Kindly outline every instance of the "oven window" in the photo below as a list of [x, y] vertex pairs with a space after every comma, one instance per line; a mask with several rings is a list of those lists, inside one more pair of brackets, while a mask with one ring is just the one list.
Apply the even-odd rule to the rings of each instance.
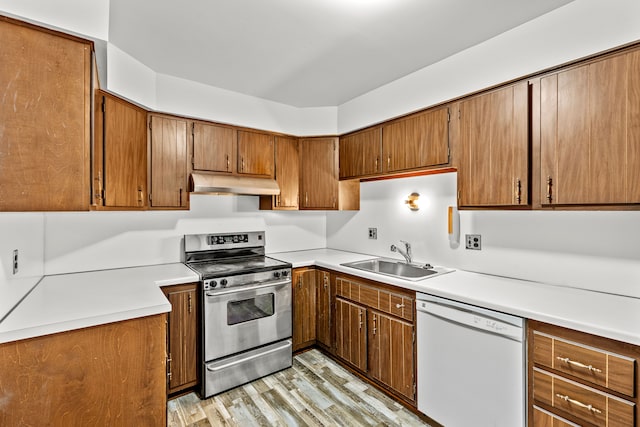
[[274, 293], [259, 295], [253, 298], [228, 302], [227, 309], [227, 325], [233, 325], [270, 316], [274, 314]]

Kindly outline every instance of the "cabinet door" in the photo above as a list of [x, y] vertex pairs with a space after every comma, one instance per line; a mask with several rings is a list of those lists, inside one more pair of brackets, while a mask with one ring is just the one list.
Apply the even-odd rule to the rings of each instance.
[[471, 98], [461, 103], [460, 110], [460, 131], [462, 158], [458, 180], [460, 206], [515, 206], [528, 205], [528, 84], [525, 82]]
[[449, 162], [449, 115], [448, 108], [441, 108], [420, 113], [384, 126], [382, 132], [383, 172], [392, 172], [445, 164]]
[[206, 171], [232, 173], [235, 160], [237, 133], [235, 129], [230, 127], [220, 126], [197, 122], [193, 122], [192, 127], [193, 149], [192, 166], [194, 170], [201, 170]]
[[381, 153], [381, 128], [377, 127], [349, 135], [340, 138], [339, 143], [339, 178], [352, 178], [366, 176], [382, 172]]
[[316, 281], [317, 287], [317, 315], [316, 338], [318, 342], [327, 348], [331, 348], [331, 292], [330, 273], [323, 271], [317, 271]]
[[0, 85], [3, 89], [0, 110], [0, 211], [61, 211], [88, 210], [91, 201], [89, 163], [90, 150], [91, 74], [91, 45], [76, 38], [69, 38], [3, 17], [0, 24]]
[[171, 286], [163, 289], [172, 307], [168, 321], [168, 394], [197, 385], [197, 327], [198, 323], [197, 300], [197, 284]]
[[151, 207], [168, 208], [187, 208], [187, 156], [186, 152], [187, 130], [187, 121], [181, 119], [152, 115], [150, 115], [151, 164], [151, 174], [150, 203]]
[[338, 195], [338, 177], [337, 168], [338, 154], [336, 150], [337, 138], [300, 139], [300, 161], [301, 209], [337, 209]]
[[640, 199], [637, 189], [637, 171], [639, 167], [637, 130], [640, 123], [637, 106], [628, 101], [627, 97], [638, 99], [639, 82], [637, 75], [640, 71], [637, 53], [619, 55], [542, 78], [540, 83], [541, 97], [540, 111], [541, 129], [541, 200], [543, 204], [549, 205], [638, 203]]
[[297, 350], [313, 344], [316, 338], [316, 271], [313, 269], [303, 269], [299, 270], [294, 270], [292, 279], [293, 291], [293, 351]]
[[368, 348], [369, 372], [371, 376], [411, 400], [415, 400], [414, 357], [414, 336], [413, 325], [408, 323], [369, 309], [367, 314], [369, 335]]
[[146, 126], [146, 111], [128, 102], [106, 93], [99, 92], [95, 102], [100, 106], [96, 110], [96, 132], [94, 160], [95, 203], [99, 206], [122, 208], [145, 208], [147, 198], [147, 149]]
[[274, 136], [272, 135], [254, 132], [242, 131], [238, 131], [238, 159], [237, 170], [239, 174], [256, 175], [273, 178], [274, 174]]
[[363, 372], [367, 371], [367, 335], [366, 308], [349, 302], [340, 298], [336, 298], [336, 310], [335, 314], [336, 336], [336, 355], [341, 358], [350, 363]]

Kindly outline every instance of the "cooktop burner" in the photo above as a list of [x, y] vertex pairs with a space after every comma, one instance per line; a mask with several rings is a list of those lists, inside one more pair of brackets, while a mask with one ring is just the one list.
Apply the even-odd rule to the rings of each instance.
[[194, 262], [187, 263], [187, 265], [198, 273], [203, 280], [220, 277], [248, 273], [252, 273], [277, 269], [290, 268], [290, 264], [265, 256], [261, 256], [250, 258], [231, 258]]

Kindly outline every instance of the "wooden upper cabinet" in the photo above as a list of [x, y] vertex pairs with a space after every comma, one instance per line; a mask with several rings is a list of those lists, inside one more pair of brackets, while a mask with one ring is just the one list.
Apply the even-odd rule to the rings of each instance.
[[637, 172], [640, 168], [640, 52], [636, 51], [620, 54], [544, 77], [540, 81], [540, 200], [542, 205], [611, 204], [640, 203], [640, 186]]
[[253, 175], [274, 178], [274, 136], [269, 134], [246, 131], [238, 131], [237, 170], [239, 174]]
[[386, 173], [446, 164], [449, 162], [449, 113], [447, 107], [430, 110], [404, 118], [383, 126], [382, 131], [382, 171]]
[[338, 209], [338, 156], [337, 149], [338, 138], [333, 137], [329, 138], [309, 138], [301, 139], [299, 143], [300, 155], [300, 209]]
[[0, 87], [4, 88], [0, 106], [0, 211], [61, 211], [88, 210], [91, 202], [90, 184], [91, 80], [92, 46], [91, 42], [40, 28], [4, 17], [0, 17]]
[[382, 152], [381, 127], [375, 127], [342, 137], [340, 137], [339, 143], [339, 178], [355, 178], [377, 174], [382, 172], [382, 164], [381, 160]]
[[235, 162], [236, 154], [236, 150], [237, 132], [235, 128], [210, 124], [201, 122], [192, 122], [192, 129], [193, 146], [192, 155], [192, 168], [195, 170], [228, 173], [232, 173]]
[[529, 109], [528, 82], [523, 82], [464, 100], [460, 105], [459, 128], [461, 159], [459, 163], [458, 185], [459, 195], [458, 205], [462, 207], [505, 206], [526, 206], [529, 202], [528, 194], [529, 158]]
[[151, 158], [150, 163], [150, 208], [188, 208], [187, 165], [187, 121], [183, 119], [152, 114], [149, 117], [149, 133]]
[[300, 169], [299, 160], [298, 139], [289, 137], [277, 136], [275, 139], [275, 178], [280, 190], [280, 194], [276, 196], [260, 196], [260, 209], [291, 210], [297, 210], [299, 206], [299, 173]]
[[145, 208], [147, 204], [147, 152], [146, 119], [147, 114], [145, 110], [122, 99], [99, 90], [96, 94], [94, 169], [94, 203], [96, 207], [123, 208]]

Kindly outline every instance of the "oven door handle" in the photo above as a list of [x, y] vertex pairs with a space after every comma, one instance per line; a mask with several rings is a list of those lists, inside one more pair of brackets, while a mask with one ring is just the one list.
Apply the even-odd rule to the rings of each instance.
[[225, 295], [248, 291], [251, 291], [266, 288], [274, 287], [274, 288], [293, 283], [289, 278], [288, 280], [271, 282], [263, 283], [250, 286], [246, 287], [241, 287], [229, 288], [223, 291], [213, 292], [207, 292], [204, 294], [208, 297], [217, 297]]
[[292, 346], [292, 340], [286, 340], [282, 345], [268, 350], [261, 353], [254, 354], [241, 359], [232, 361], [228, 363], [218, 366], [212, 367], [207, 365], [206, 369], [211, 372], [223, 370], [232, 366], [236, 365], [270, 354]]

